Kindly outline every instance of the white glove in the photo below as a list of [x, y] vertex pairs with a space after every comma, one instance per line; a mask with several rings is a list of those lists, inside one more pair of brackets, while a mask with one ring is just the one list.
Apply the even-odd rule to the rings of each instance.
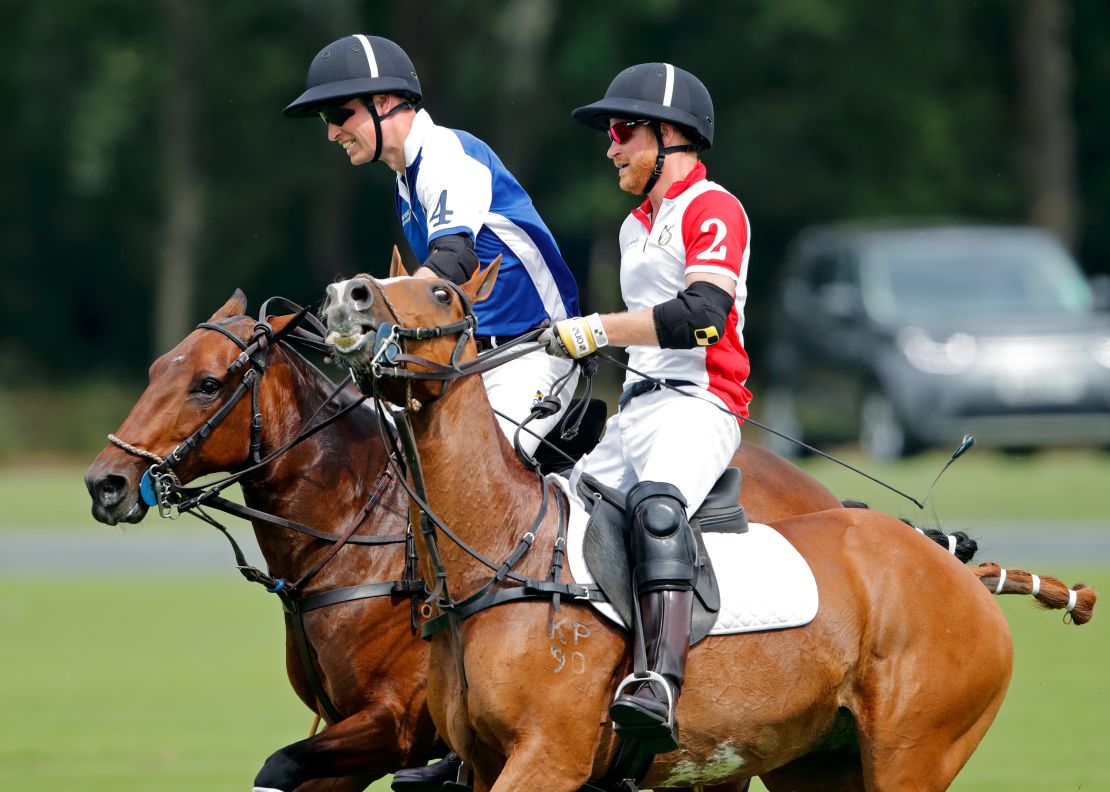
[[599, 314], [595, 313], [585, 317], [576, 317], [558, 321], [552, 326], [544, 330], [537, 340], [546, 345], [546, 353], [558, 357], [579, 359], [595, 352], [601, 347], [608, 345], [608, 339], [602, 324]]

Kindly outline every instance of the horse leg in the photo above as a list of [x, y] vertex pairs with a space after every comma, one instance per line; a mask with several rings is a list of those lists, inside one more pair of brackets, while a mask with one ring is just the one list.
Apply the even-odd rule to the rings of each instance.
[[[1012, 647], [1009, 631], [1000, 611], [985, 591], [968, 592], [966, 601], [946, 613], [913, 620], [893, 643], [880, 639], [864, 672], [858, 677], [847, 705], [856, 719], [865, 790], [930, 791], [947, 789], [981, 740], [1001, 706], [1011, 675]], [[976, 608], [973, 593], [986, 600], [985, 606]]]
[[[398, 725], [393, 713], [384, 706], [375, 706], [345, 719], [314, 736], [286, 746], [269, 756], [253, 783], [256, 790], [290, 792], [311, 779], [360, 774], [375, 780], [407, 761], [409, 751], [401, 742]], [[344, 787], [336, 789], [360, 789], [364, 787]]]
[[[590, 745], [581, 745], [581, 737], [573, 734], [537, 734], [531, 742], [517, 745], [508, 758], [496, 780], [489, 788], [490, 792], [575, 792], [590, 778], [596, 739], [596, 731], [590, 738]], [[475, 792], [479, 792], [480, 786], [476, 777]]]
[[926, 713], [920, 713], [922, 721], [931, 725], [915, 725], [913, 716], [899, 723], [883, 724], [881, 718], [862, 727], [866, 733], [861, 735], [861, 754], [865, 790], [920, 790], [924, 792], [946, 790], [978, 745], [1001, 706], [1006, 688], [1004, 684], [986, 704], [976, 707], [978, 712], [969, 723], [963, 722], [964, 713], [948, 712], [950, 716], [961, 720], [959, 724], [939, 724]]

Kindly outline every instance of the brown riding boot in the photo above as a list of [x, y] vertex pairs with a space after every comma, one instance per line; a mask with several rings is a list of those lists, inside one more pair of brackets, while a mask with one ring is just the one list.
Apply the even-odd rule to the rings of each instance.
[[[645, 748], [655, 753], [664, 753], [678, 749], [678, 725], [671, 704], [676, 708], [683, 681], [691, 631], [694, 591], [651, 591], [641, 595], [640, 602], [648, 669], [657, 676], [648, 681], [633, 681], [619, 693], [610, 708], [610, 715], [617, 733], [622, 739], [639, 741]], [[660, 677], [665, 681], [670, 691], [664, 690]]]

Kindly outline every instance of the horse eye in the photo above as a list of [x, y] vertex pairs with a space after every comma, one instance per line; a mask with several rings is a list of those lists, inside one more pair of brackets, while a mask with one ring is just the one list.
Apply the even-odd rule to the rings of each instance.
[[205, 395], [213, 395], [219, 392], [222, 386], [221, 382], [217, 379], [212, 377], [206, 377], [199, 382], [196, 387], [196, 391]]
[[435, 287], [433, 290], [434, 297], [440, 302], [445, 304], [451, 302], [451, 295], [449, 290], [443, 287]]

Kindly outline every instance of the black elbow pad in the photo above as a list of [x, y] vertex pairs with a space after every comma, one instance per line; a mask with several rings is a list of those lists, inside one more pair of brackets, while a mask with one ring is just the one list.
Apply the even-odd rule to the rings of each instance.
[[707, 281], [696, 281], [673, 299], [657, 305], [653, 309], [653, 321], [661, 348], [685, 349], [716, 344], [724, 331], [725, 324], [734, 304], [734, 298], [723, 289]]
[[479, 262], [472, 239], [466, 233], [442, 235], [431, 242], [432, 249], [424, 265], [443, 278], [457, 284], [466, 283], [478, 268]]

